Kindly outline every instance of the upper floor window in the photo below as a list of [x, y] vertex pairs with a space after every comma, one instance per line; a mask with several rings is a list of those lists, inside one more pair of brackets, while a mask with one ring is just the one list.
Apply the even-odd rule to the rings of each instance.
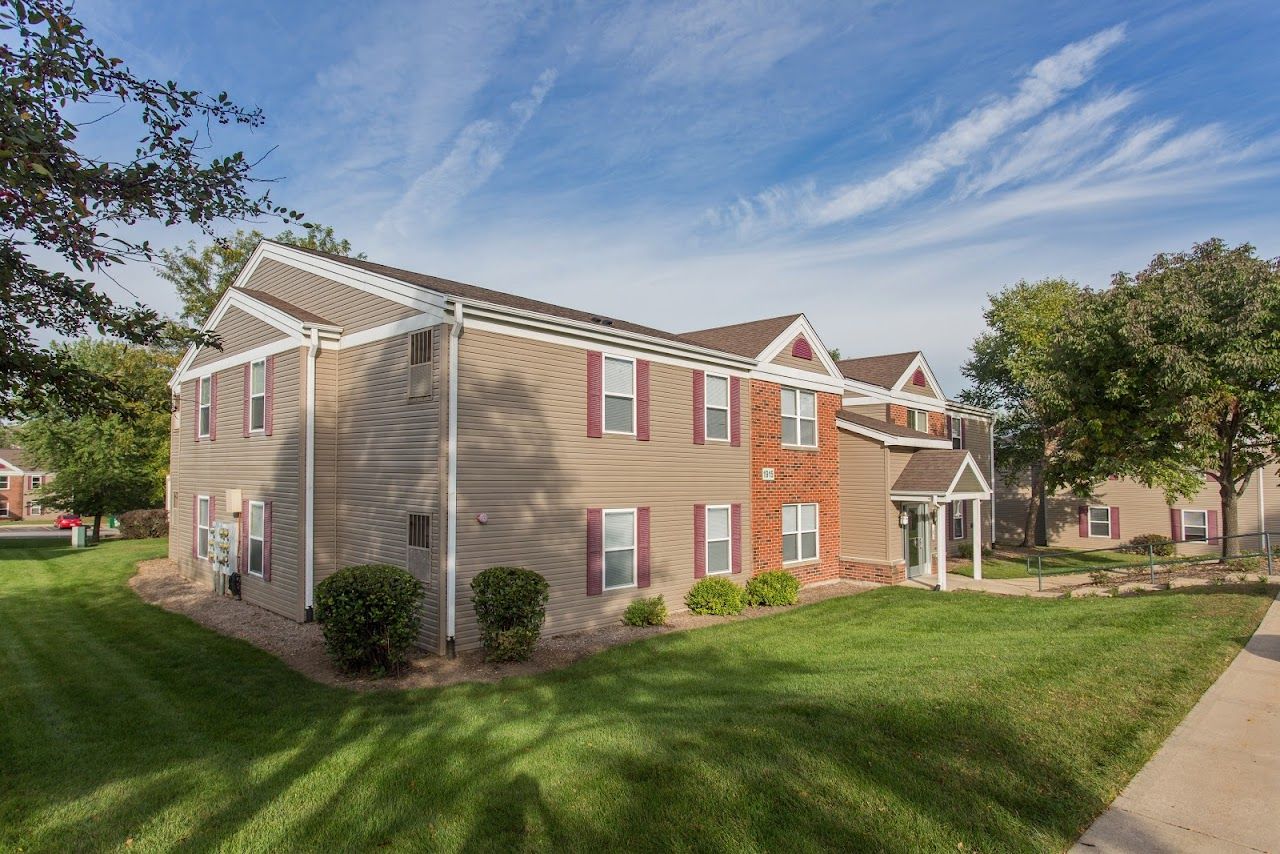
[[907, 426], [911, 429], [924, 433], [928, 433], [928, 412], [921, 410], [908, 408], [907, 413]]
[[30, 490], [37, 490], [42, 487], [44, 478], [40, 475], [34, 475], [30, 477]]
[[0, 475], [0, 490], [8, 490], [10, 487], [9, 475]]
[[782, 444], [816, 448], [817, 442], [816, 392], [783, 387], [781, 391]]
[[635, 378], [635, 361], [629, 358], [605, 355], [603, 375], [603, 427], [605, 433], [635, 434], [636, 413]]
[[261, 360], [250, 363], [249, 426], [251, 431], [265, 431], [266, 413], [266, 360]]
[[1181, 510], [1183, 540], [1190, 541], [1197, 541], [1208, 542], [1208, 512], [1203, 510]]
[[1088, 511], [1088, 531], [1090, 537], [1111, 537], [1111, 508], [1106, 506], [1089, 506]]
[[199, 437], [208, 437], [210, 433], [212, 410], [212, 379], [209, 375], [198, 379], [198, 428], [197, 433]]
[[950, 418], [950, 428], [952, 445], [954, 449], [961, 449], [963, 446], [963, 420], [955, 415]]
[[706, 440], [730, 441], [729, 404], [729, 379], [724, 376], [708, 374], [705, 377], [705, 398], [704, 402], [705, 436]]

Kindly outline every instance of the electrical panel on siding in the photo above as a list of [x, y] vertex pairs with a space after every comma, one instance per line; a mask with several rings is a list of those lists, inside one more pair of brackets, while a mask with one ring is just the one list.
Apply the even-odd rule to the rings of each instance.
[[432, 330], [424, 330], [410, 333], [408, 337], [409, 363], [409, 387], [408, 396], [412, 398], [431, 398], [432, 394], [433, 339]]

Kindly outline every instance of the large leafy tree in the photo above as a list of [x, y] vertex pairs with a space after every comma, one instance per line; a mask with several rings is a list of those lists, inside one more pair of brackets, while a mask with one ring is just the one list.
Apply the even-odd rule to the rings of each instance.
[[1238, 552], [1238, 502], [1254, 473], [1276, 460], [1280, 449], [1280, 262], [1258, 258], [1252, 245], [1231, 246], [1212, 238], [1185, 252], [1158, 255], [1138, 275], [1116, 274], [1110, 289], [1089, 294], [1068, 316], [1055, 348], [1055, 406], [1060, 430], [1048, 474], [1049, 485], [1084, 490], [1108, 476], [1126, 476], [1164, 490], [1171, 503], [1197, 493], [1205, 478], [1217, 485], [1220, 500], [1224, 555]]
[[83, 339], [68, 345], [54, 345], [64, 363], [86, 375], [108, 379], [111, 398], [96, 412], [79, 413], [47, 400], [42, 408], [30, 407], [32, 414], [16, 431], [18, 440], [33, 465], [55, 474], [38, 496], [44, 504], [94, 517], [94, 537], [99, 535], [102, 515], [162, 505], [168, 461], [170, 411], [167, 381], [179, 358], [175, 353], [109, 341]]
[[[219, 238], [199, 247], [193, 240], [186, 245], [161, 251], [159, 275], [174, 284], [183, 304], [182, 318], [198, 326], [206, 319], [244, 266], [253, 250], [264, 237], [262, 231], [239, 229], [231, 237]], [[348, 240], [335, 237], [333, 227], [310, 224], [302, 233], [287, 229], [273, 238], [276, 242], [352, 257], [352, 247]], [[364, 253], [353, 256], [362, 259], [366, 257]]]
[[1053, 341], [1072, 305], [1080, 298], [1081, 290], [1077, 283], [1060, 278], [1050, 278], [1034, 282], [1021, 281], [990, 298], [984, 316], [988, 328], [972, 344], [972, 356], [962, 367], [962, 372], [973, 385], [959, 395], [964, 402], [993, 409], [997, 412], [995, 443], [997, 466], [1003, 477], [1015, 480], [1026, 479], [1030, 485], [1030, 498], [1026, 510], [1023, 546], [1033, 545], [1040, 505], [1043, 495], [1043, 479], [1055, 430], [1056, 400]]
[[[84, 410], [99, 404], [99, 384], [87, 382], [63, 350], [41, 344], [50, 335], [76, 338], [91, 330], [137, 344], [157, 344], [175, 336], [204, 339], [168, 323], [142, 304], [119, 304], [87, 277], [109, 277], [111, 266], [154, 259], [152, 246], [130, 236], [130, 227], [144, 221], [194, 224], [210, 233], [215, 222], [267, 216], [298, 219], [299, 215], [274, 204], [267, 193], [254, 188], [253, 163], [240, 152], [209, 157], [208, 129], [220, 125], [260, 126], [262, 112], [235, 105], [225, 93], [209, 95], [168, 82], [141, 78], [97, 46], [63, 0], [0, 0], [0, 93], [0, 335], [0, 417], [13, 415], [19, 395]], [[95, 122], [123, 125], [137, 146], [126, 156], [86, 150], [81, 129]]]

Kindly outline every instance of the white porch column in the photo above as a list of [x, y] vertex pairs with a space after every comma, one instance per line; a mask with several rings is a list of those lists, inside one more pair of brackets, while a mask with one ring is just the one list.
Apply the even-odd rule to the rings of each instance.
[[973, 498], [971, 516], [972, 516], [973, 578], [977, 580], [982, 580], [982, 535], [981, 512], [981, 500]]
[[934, 512], [936, 539], [937, 570], [939, 589], [945, 592], [948, 588], [946, 562], [947, 558], [946, 545], [946, 522], [943, 505], [935, 505]]

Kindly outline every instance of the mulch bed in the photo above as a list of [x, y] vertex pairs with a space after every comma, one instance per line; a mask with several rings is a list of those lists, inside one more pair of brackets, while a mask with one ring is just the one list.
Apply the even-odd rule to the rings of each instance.
[[622, 624], [543, 638], [530, 661], [515, 663], [486, 663], [478, 650], [461, 652], [453, 659], [417, 651], [412, 652], [407, 668], [399, 676], [376, 679], [350, 676], [337, 670], [326, 655], [320, 627], [314, 623], [301, 624], [257, 606], [214, 593], [180, 575], [172, 560], [160, 559], [141, 562], [129, 584], [142, 600], [188, 618], [221, 634], [247, 641], [282, 660], [285, 664], [316, 682], [358, 690], [401, 690], [470, 682], [495, 682], [508, 677], [531, 675], [557, 669], [609, 648], [660, 634], [775, 614], [826, 599], [862, 593], [879, 585], [842, 579], [801, 588], [799, 606], [748, 609], [738, 617], [697, 616], [686, 612], [670, 614], [668, 626], [636, 628]]

